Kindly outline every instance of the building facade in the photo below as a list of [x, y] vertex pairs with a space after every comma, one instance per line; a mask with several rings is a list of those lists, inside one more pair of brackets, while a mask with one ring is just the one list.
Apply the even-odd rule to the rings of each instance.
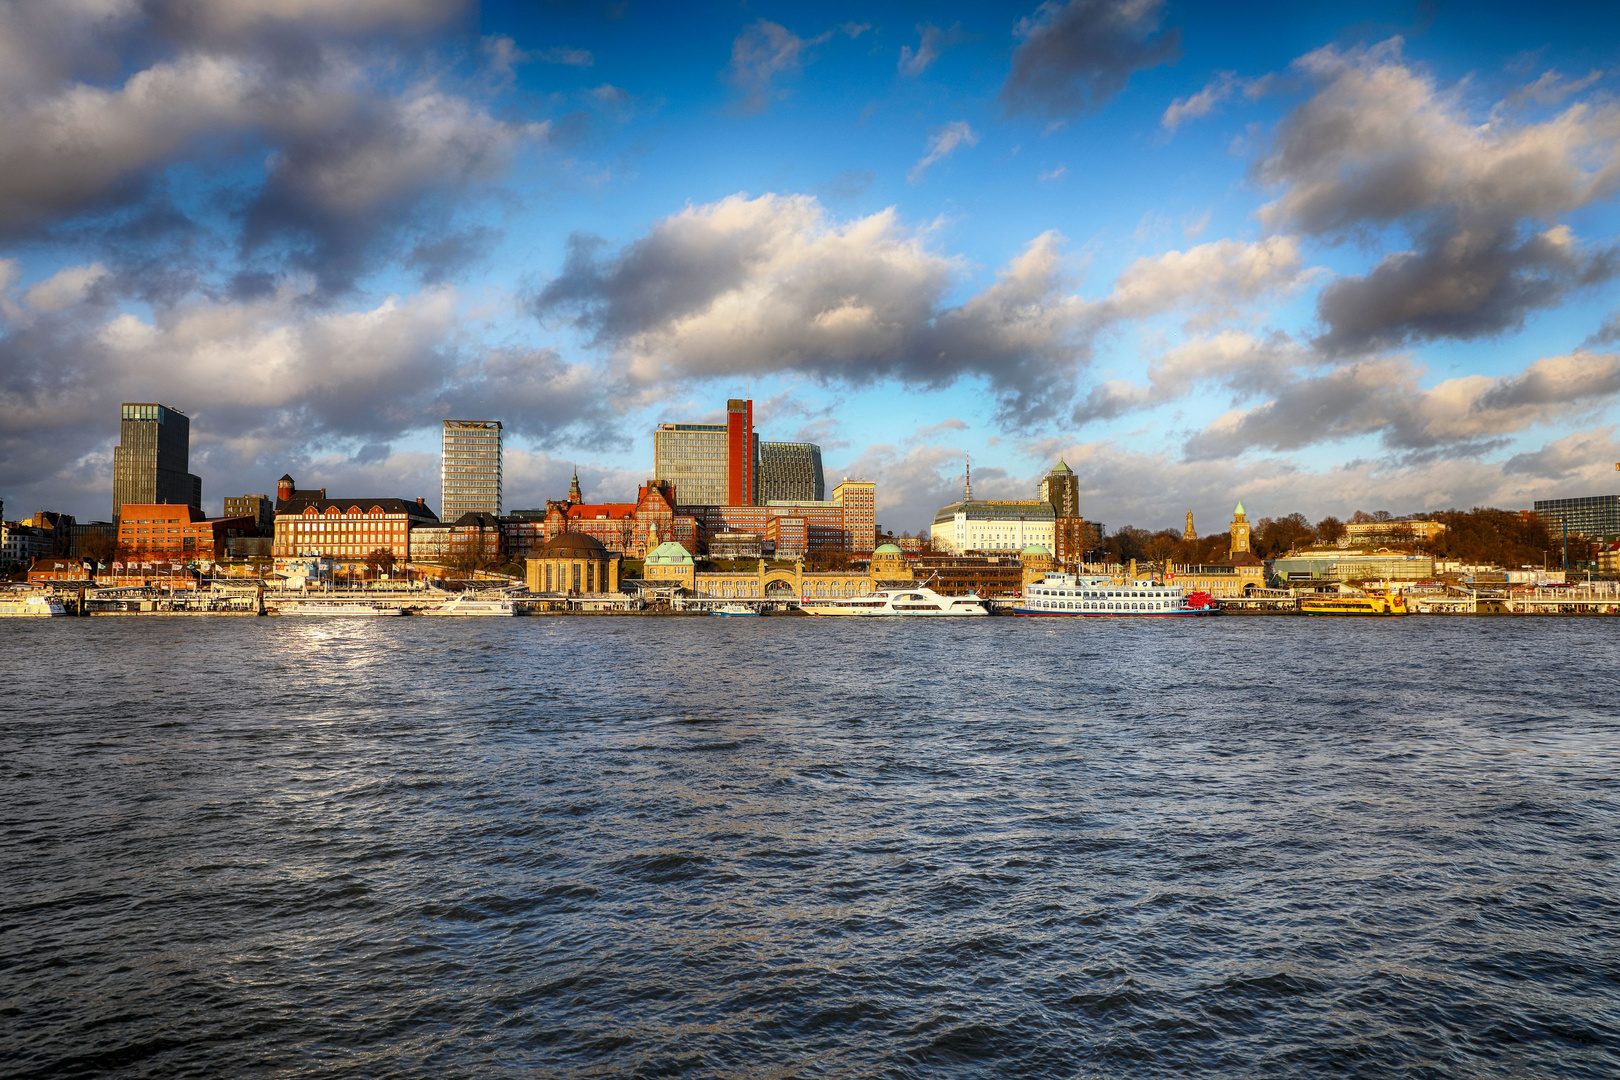
[[200, 510], [186, 505], [125, 503], [123, 515], [118, 524], [118, 547], [121, 553], [142, 561], [156, 559], [175, 560], [224, 558], [227, 539], [234, 536], [253, 535], [258, 529], [254, 518], [246, 516], [206, 519]]
[[820, 447], [812, 443], [790, 442], [760, 442], [758, 497], [759, 503], [784, 502], [821, 502], [826, 500], [824, 473]]
[[1409, 520], [1400, 520], [1351, 523], [1345, 526], [1345, 534], [1338, 542], [1340, 547], [1347, 547], [1385, 543], [1430, 543], [1447, 529], [1441, 521]]
[[654, 431], [654, 482], [672, 484], [677, 499], [685, 505], [714, 505], [726, 503], [728, 494], [727, 424], [706, 424], [662, 423]]
[[279, 483], [272, 554], [277, 558], [330, 558], [352, 562], [362, 561], [375, 550], [387, 551], [397, 561], [411, 560], [411, 530], [416, 526], [438, 525], [439, 519], [420, 497], [413, 501], [397, 498], [328, 500], [325, 489], [299, 490], [291, 476], [285, 474]]
[[1240, 500], [1236, 506], [1230, 528], [1230, 538], [1229, 557], [1234, 558], [1241, 554], [1252, 554], [1250, 528], [1243, 505]]
[[1606, 495], [1565, 499], [1537, 500], [1534, 504], [1534, 511], [1538, 519], [1546, 525], [1549, 535], [1556, 540], [1561, 536], [1566, 525], [1569, 535], [1597, 539], [1620, 537], [1620, 495]]
[[443, 420], [441, 470], [442, 489], [441, 508], [444, 522], [455, 521], [467, 513], [501, 514], [502, 494], [502, 423], [497, 421]]
[[1035, 501], [966, 500], [945, 506], [937, 512], [930, 530], [930, 538], [937, 552], [954, 555], [963, 555], [971, 552], [994, 553], [1016, 553], [1031, 545], [1039, 545], [1050, 551], [1057, 549], [1054, 508], [1050, 502], [1043, 499]]
[[202, 494], [200, 477], [189, 473], [189, 419], [175, 409], [156, 403], [123, 403], [121, 412], [120, 443], [114, 450], [114, 482], [112, 518], [117, 523], [124, 503], [188, 505], [201, 510]]
[[597, 594], [618, 592], [619, 584], [620, 556], [609, 551], [591, 536], [579, 533], [566, 532], [549, 539], [526, 561], [526, 582], [529, 592], [551, 594]]
[[226, 497], [223, 501], [224, 517], [252, 517], [262, 535], [269, 535], [274, 529], [274, 502], [266, 495], [249, 494], [236, 497]]

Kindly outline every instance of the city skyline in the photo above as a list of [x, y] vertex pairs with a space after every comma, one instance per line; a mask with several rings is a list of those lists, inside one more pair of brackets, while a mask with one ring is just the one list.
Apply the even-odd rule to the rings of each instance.
[[724, 423], [726, 398], [753, 399], [759, 439], [819, 444], [830, 488], [844, 474], [875, 480], [884, 527], [915, 532], [961, 494], [962, 460], [971, 453], [979, 498], [1027, 498], [1060, 458], [1072, 468], [1082, 517], [1178, 530], [1186, 511], [1218, 523], [1240, 497], [1258, 514], [1417, 511], [1608, 495], [1619, 489], [1620, 310], [1616, 306], [1620, 37], [1615, 14], [1499, 7], [1482, 16], [1409, 4], [1225, 13], [1166, 3], [863, 7], [595, 11], [429, 1], [354, 5], [285, 21], [264, 5], [106, 5], [98, 18], [59, 4], [0, 19], [0, 163], [0, 495], [19, 512], [51, 507], [90, 521], [106, 514], [120, 401], [165, 402], [190, 418], [191, 464], [209, 498], [265, 491], [287, 470], [315, 488], [405, 493], [441, 506], [439, 444], [444, 417], [489, 416], [506, 424], [501, 502], [535, 508], [565, 491], [575, 462], [588, 501], [631, 501], [650, 469], [657, 423]]

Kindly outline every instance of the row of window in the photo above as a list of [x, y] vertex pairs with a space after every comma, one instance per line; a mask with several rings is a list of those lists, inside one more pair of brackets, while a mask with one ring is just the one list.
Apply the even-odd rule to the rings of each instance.
[[1070, 601], [1041, 599], [1032, 601], [1031, 606], [1036, 609], [1051, 610], [1104, 611], [1162, 611], [1173, 610], [1174, 606], [1166, 601]]

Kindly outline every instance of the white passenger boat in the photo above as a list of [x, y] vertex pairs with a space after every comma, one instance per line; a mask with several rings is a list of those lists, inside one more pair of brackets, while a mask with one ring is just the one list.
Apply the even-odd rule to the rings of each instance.
[[41, 617], [64, 616], [67, 612], [62, 604], [42, 594], [0, 593], [0, 617]]
[[761, 615], [759, 610], [746, 604], [734, 603], [724, 605], [713, 610], [711, 614], [718, 616], [745, 617]]
[[509, 617], [516, 615], [516, 609], [510, 597], [481, 598], [466, 594], [461, 594], [450, 600], [422, 610], [421, 615]]
[[281, 605], [278, 610], [281, 615], [366, 617], [387, 616], [400, 616], [404, 611], [398, 606], [350, 600], [327, 600], [311, 599]]
[[1028, 586], [1022, 599], [1013, 608], [1013, 614], [1033, 616], [1123, 617], [1186, 617], [1218, 614], [1218, 610], [1206, 593], [1196, 593], [1188, 598], [1181, 587], [1170, 584], [1156, 584], [1150, 580], [1134, 580], [1118, 583], [1108, 577], [1083, 577], [1065, 574], [1048, 574], [1043, 580]]
[[820, 599], [801, 601], [801, 610], [811, 615], [830, 616], [910, 616], [933, 617], [982, 616], [990, 614], [977, 596], [943, 596], [926, 587], [915, 586], [909, 588], [882, 590], [858, 597]]

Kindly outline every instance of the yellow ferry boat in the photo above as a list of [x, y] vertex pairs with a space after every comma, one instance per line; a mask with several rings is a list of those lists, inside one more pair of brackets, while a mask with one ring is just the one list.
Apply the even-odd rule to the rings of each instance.
[[1369, 616], [1404, 616], [1408, 613], [1403, 594], [1385, 592], [1356, 596], [1342, 595], [1307, 598], [1301, 601], [1300, 612], [1307, 615]]

